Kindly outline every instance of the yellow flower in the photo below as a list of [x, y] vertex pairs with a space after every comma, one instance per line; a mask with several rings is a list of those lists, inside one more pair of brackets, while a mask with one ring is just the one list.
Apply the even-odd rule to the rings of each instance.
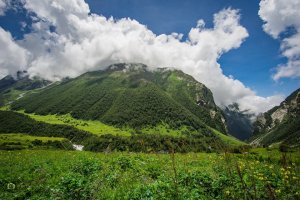
[[227, 189], [225, 192], [226, 195], [229, 195], [230, 193], [229, 189], [228, 191]]

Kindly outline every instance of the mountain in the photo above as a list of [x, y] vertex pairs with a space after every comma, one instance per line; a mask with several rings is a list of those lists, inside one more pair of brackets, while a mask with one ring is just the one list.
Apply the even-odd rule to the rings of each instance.
[[223, 109], [224, 117], [225, 115], [227, 129], [229, 134], [241, 140], [245, 140], [250, 138], [251, 137], [253, 132], [253, 128], [251, 119], [255, 116], [252, 114], [248, 112], [250, 111], [246, 110], [240, 110], [239, 106], [236, 102], [232, 104], [227, 106]]
[[44, 115], [49, 114], [65, 114], [70, 113], [73, 117], [78, 119], [99, 120], [105, 123], [122, 127], [131, 127], [138, 129], [143, 127], [154, 126], [161, 124], [165, 124], [174, 129], [185, 127], [192, 130], [204, 133], [210, 133], [207, 125], [224, 133], [226, 132], [223, 118], [221, 110], [215, 105], [212, 93], [206, 86], [198, 82], [192, 77], [177, 70], [163, 69], [151, 70], [146, 66], [142, 64], [115, 64], [110, 66], [106, 70], [100, 71], [89, 72], [73, 79], [67, 79], [56, 85], [25, 96], [12, 104], [11, 108], [15, 110], [24, 109], [26, 112]]
[[286, 144], [292, 146], [300, 146], [300, 88], [295, 91], [283, 101], [280, 105], [273, 108], [265, 113], [258, 116], [256, 121], [254, 124], [254, 135], [253, 139], [251, 143], [255, 145], [269, 145], [275, 143], [281, 143]]
[[28, 91], [44, 87], [51, 83], [50, 81], [44, 80], [38, 77], [30, 78], [26, 71], [18, 71], [16, 75], [16, 77], [9, 75], [0, 80], [0, 106], [10, 103], [14, 100], [18, 98], [23, 96]]

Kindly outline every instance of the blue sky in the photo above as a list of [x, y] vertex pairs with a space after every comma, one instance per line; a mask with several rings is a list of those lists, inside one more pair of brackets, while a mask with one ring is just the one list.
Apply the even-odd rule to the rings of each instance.
[[263, 21], [258, 17], [259, 4], [259, 0], [244, 1], [238, 0], [226, 0], [218, 1], [196, 0], [181, 1], [167, 0], [162, 1], [160, 0], [103, 0], [99, 1], [91, 0], [87, 0], [93, 13], [101, 14], [107, 17], [113, 16], [115, 18], [120, 18], [129, 17], [136, 20], [145, 25], [155, 33], [158, 34], [177, 32], [186, 35], [199, 19], [204, 19], [207, 27], [213, 26], [213, 14], [224, 8], [231, 7], [240, 10], [241, 16], [241, 24], [246, 28], [249, 33], [249, 37], [245, 41], [240, 48], [232, 50], [221, 56], [219, 62], [225, 75], [231, 75], [239, 80], [262, 96], [268, 96], [280, 93], [285, 95], [289, 95], [293, 91], [300, 87], [300, 82], [299, 78], [293, 79], [287, 78], [275, 82], [271, 77], [271, 74], [274, 73], [274, 69], [278, 64], [286, 62], [286, 58], [282, 57], [280, 53], [280, 42], [264, 32], [262, 27]]
[[[48, 0], [24, 0], [25, 6], [20, 4], [16, 5], [18, 1], [6, 0], [11, 3], [3, 8], [3, 0], [0, 0], [0, 44], [5, 47], [2, 51], [6, 54], [0, 55], [0, 75], [7, 73], [13, 73], [22, 66], [32, 75], [37, 75], [50, 80], [67, 76], [75, 77], [89, 70], [95, 70], [102, 69], [108, 65], [117, 62], [140, 62], [157, 67], [166, 66], [173, 66], [193, 76], [211, 89], [218, 105], [227, 105], [233, 102], [238, 102], [245, 109], [249, 109], [257, 112], [268, 109], [282, 101], [282, 95], [287, 96], [300, 86], [300, 66], [298, 47], [300, 42], [296, 39], [289, 42], [286, 50], [281, 52], [280, 47], [284, 38], [300, 37], [300, 24], [292, 19], [297, 19], [297, 8], [300, 4], [297, 0], [287, 0], [286, 4], [279, 0], [262, 0], [267, 4], [262, 6], [260, 0], [243, 1], [239, 0], [224, 0], [220, 1], [202, 0], [96, 0], [62, 0], [58, 1]], [[214, 18], [217, 16], [220, 23], [230, 23], [230, 34], [226, 33], [224, 24], [220, 29], [215, 29]], [[174, 38], [170, 40], [162, 39], [159, 35], [164, 34], [172, 38], [171, 34], [175, 32], [184, 34], [183, 39]], [[282, 13], [294, 13], [294, 16], [286, 16], [274, 15], [280, 9], [287, 11]], [[205, 29], [196, 28], [198, 19], [203, 19], [205, 23]], [[281, 69], [280, 73], [275, 68], [280, 65], [289, 66]], [[276, 81], [271, 77], [275, 74], [279, 74]], [[128, 20], [123, 18], [135, 19], [138, 23]], [[285, 6], [292, 2], [295, 7]], [[193, 31], [194, 39], [188, 37]], [[107, 20], [112, 16], [116, 21]], [[229, 53], [224, 53], [224, 49], [229, 49]], [[286, 58], [283, 53], [290, 53]], [[266, 9], [271, 5], [274, 9]], [[155, 41], [153, 46], [149, 40]], [[93, 18], [90, 13], [96, 14]], [[102, 20], [101, 15], [107, 18]], [[26, 33], [27, 40], [23, 39]], [[129, 29], [131, 34], [126, 34]], [[265, 23], [267, 28], [263, 29]], [[295, 9], [291, 11], [286, 9]]]

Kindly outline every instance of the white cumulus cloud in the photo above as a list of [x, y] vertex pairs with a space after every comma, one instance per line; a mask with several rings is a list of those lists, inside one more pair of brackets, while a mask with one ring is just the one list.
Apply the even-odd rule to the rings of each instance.
[[212, 90], [217, 105], [227, 105], [233, 102], [238, 102], [242, 109], [249, 109], [256, 113], [265, 111], [275, 105], [279, 104], [283, 96], [274, 96], [266, 98], [257, 96], [253, 91], [238, 80], [224, 75], [218, 60], [222, 54], [239, 47], [248, 36], [248, 32], [239, 22], [240, 18], [239, 11], [231, 8], [224, 9], [214, 15], [214, 26], [210, 28], [205, 28], [205, 22], [200, 19], [190, 31], [186, 40], [182, 40], [182, 34], [178, 33], [156, 35], [144, 25], [132, 19], [126, 18], [117, 20], [91, 13], [88, 5], [82, 0], [24, 0], [24, 6], [29, 12], [33, 12], [41, 20], [35, 20], [32, 26], [32, 32], [25, 35], [24, 39], [17, 43], [30, 52], [30, 59], [25, 67], [32, 76], [37, 75], [52, 80], [60, 79], [66, 76], [75, 77], [87, 71], [103, 69], [111, 64], [121, 62], [131, 62], [144, 63], [152, 68], [161, 67], [167, 67], [179, 69], [186, 73], [191, 75], [197, 80], [203, 83]]
[[[263, 26], [264, 30], [274, 38], [281, 40], [281, 49], [282, 55], [288, 59], [287, 64], [279, 65], [276, 72], [273, 76], [273, 80], [279, 80], [280, 78], [289, 77], [293, 78], [296, 77], [300, 77], [300, 13], [300, 0], [261, 0], [260, 4], [259, 15], [265, 23]], [[294, 29], [295, 33], [289, 34], [291, 33], [286, 34], [286, 31], [290, 28]], [[281, 38], [281, 33], [283, 35]]]
[[20, 70], [25, 69], [27, 64], [29, 53], [28, 51], [18, 45], [13, 39], [10, 33], [5, 31], [5, 30], [0, 27], [0, 47], [1, 45], [0, 52], [0, 78], [8, 74], [15, 74], [16, 71]]

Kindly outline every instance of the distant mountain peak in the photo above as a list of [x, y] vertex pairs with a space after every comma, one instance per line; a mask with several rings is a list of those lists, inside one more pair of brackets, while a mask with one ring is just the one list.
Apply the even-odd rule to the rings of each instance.
[[239, 139], [244, 140], [245, 140], [251, 137], [253, 132], [252, 119], [254, 115], [248, 112], [248, 110], [240, 110], [240, 107], [238, 103], [233, 103], [223, 108], [223, 112], [226, 120], [227, 130], [228, 128], [228, 133], [234, 136]]

